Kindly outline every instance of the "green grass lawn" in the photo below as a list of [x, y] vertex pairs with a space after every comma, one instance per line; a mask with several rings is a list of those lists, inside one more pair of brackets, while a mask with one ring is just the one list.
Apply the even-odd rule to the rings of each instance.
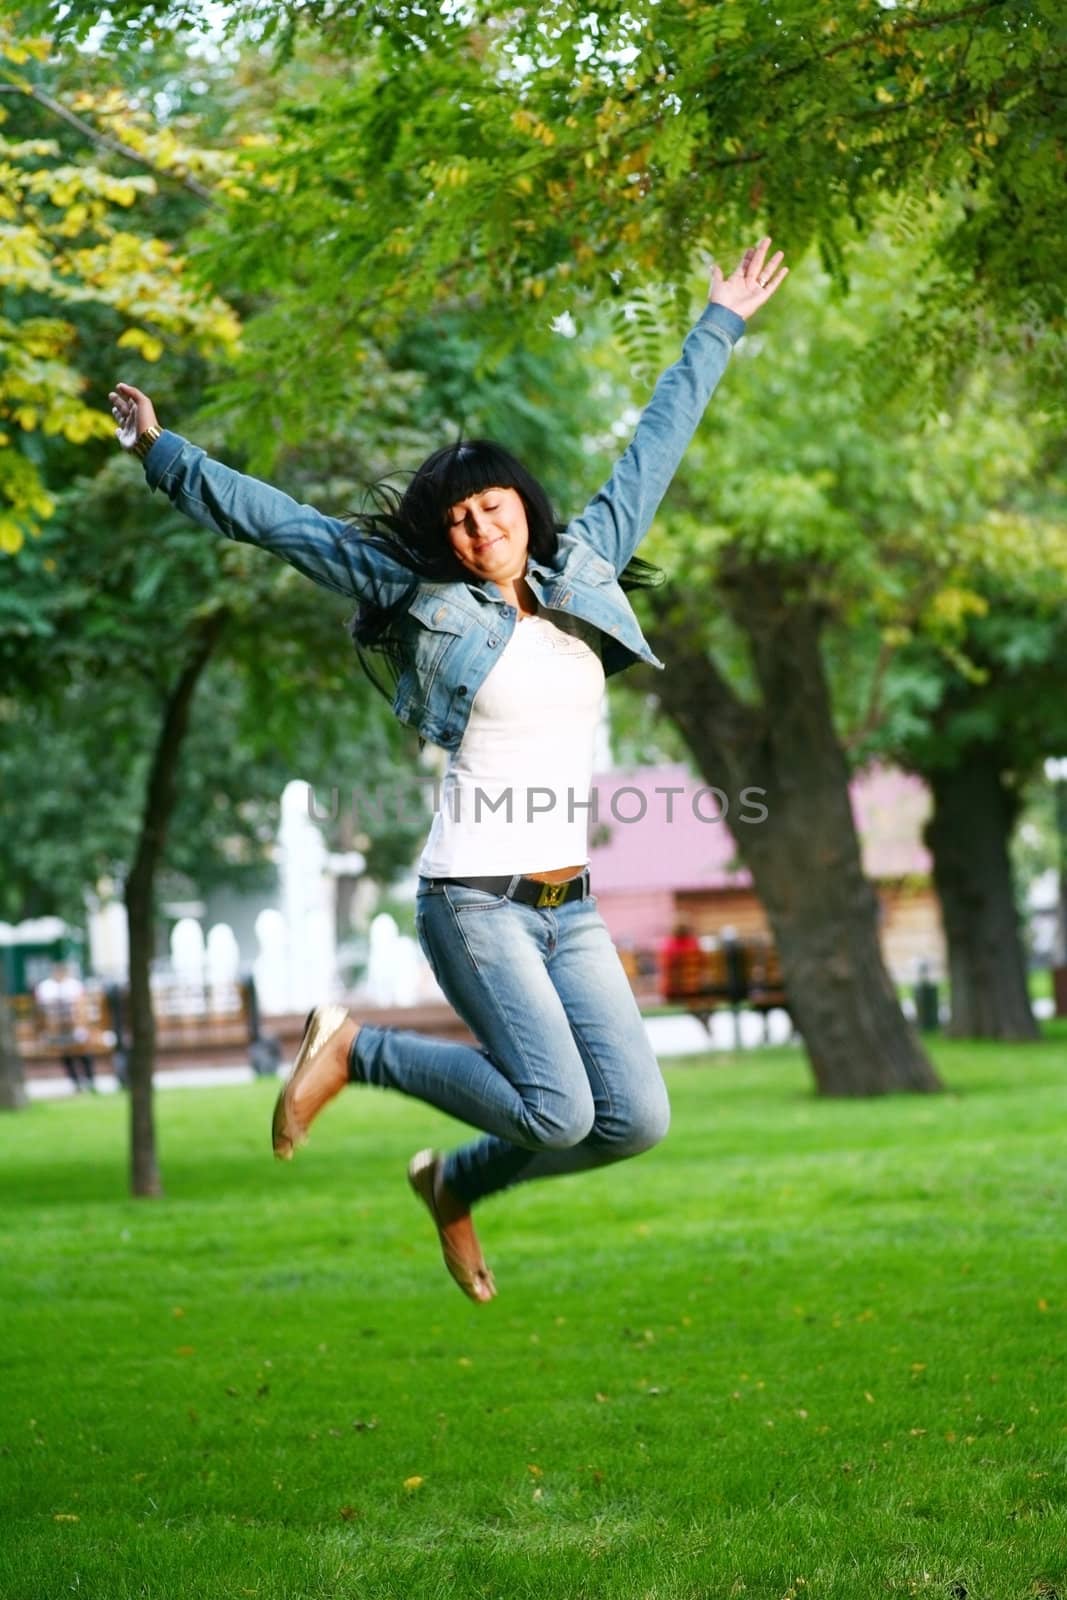
[[950, 1094], [866, 1103], [817, 1103], [798, 1052], [783, 1050], [671, 1067], [674, 1131], [655, 1153], [612, 1170], [518, 1189], [482, 1209], [482, 1235], [501, 1293], [489, 1308], [467, 1303], [445, 1274], [428, 1220], [406, 1188], [404, 1166], [413, 1149], [459, 1132], [430, 1110], [371, 1090], [353, 1091], [329, 1111], [291, 1168], [270, 1160], [268, 1128], [274, 1085], [159, 1095], [165, 1201], [125, 1199], [125, 1102], [106, 1097], [40, 1105], [0, 1122], [0, 1363], [0, 1595], [4, 1600], [382, 1597], [613, 1597], [658, 1600], [744, 1595], [772, 1600], [918, 1595], [993, 1600], [1067, 1596], [1067, 1263], [1063, 1144], [1067, 1126], [1067, 1031], [1035, 1047], [935, 1045]]

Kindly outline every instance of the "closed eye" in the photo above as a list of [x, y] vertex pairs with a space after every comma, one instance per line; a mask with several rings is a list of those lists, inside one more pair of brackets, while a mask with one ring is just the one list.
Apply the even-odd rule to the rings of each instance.
[[[491, 504], [482, 502], [481, 509], [486, 512], [492, 512], [499, 509], [500, 503], [496, 502]], [[461, 528], [467, 518], [463, 517], [453, 520], [449, 525], [453, 528]]]

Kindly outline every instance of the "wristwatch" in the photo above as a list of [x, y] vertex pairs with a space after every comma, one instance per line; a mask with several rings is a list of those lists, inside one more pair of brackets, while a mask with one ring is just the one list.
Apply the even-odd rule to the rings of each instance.
[[158, 425], [153, 424], [140, 433], [132, 448], [132, 452], [142, 459], [146, 457], [154, 444], [161, 436], [163, 431]]

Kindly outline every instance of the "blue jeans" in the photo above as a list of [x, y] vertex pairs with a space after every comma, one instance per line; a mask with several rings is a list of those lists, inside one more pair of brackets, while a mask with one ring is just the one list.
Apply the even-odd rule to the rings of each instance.
[[645, 1151], [666, 1135], [670, 1116], [665, 1086], [625, 972], [592, 896], [542, 910], [465, 886], [420, 879], [416, 902], [416, 933], [442, 991], [483, 1048], [367, 1024], [360, 1029], [349, 1056], [352, 1080], [400, 1090], [484, 1131], [484, 1135], [447, 1155], [442, 1176], [453, 1193], [470, 1204], [517, 1182], [601, 1166]]

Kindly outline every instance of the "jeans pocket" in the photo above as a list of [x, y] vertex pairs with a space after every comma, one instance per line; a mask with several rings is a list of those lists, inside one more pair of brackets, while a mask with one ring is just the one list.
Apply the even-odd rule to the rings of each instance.
[[454, 912], [494, 910], [508, 906], [511, 902], [504, 896], [458, 884], [446, 884], [443, 889], [444, 897]]
[[439, 987], [441, 987], [440, 973], [438, 963], [435, 957], [432, 942], [427, 933], [426, 918], [423, 910], [417, 903], [415, 914], [415, 930], [417, 942]]

